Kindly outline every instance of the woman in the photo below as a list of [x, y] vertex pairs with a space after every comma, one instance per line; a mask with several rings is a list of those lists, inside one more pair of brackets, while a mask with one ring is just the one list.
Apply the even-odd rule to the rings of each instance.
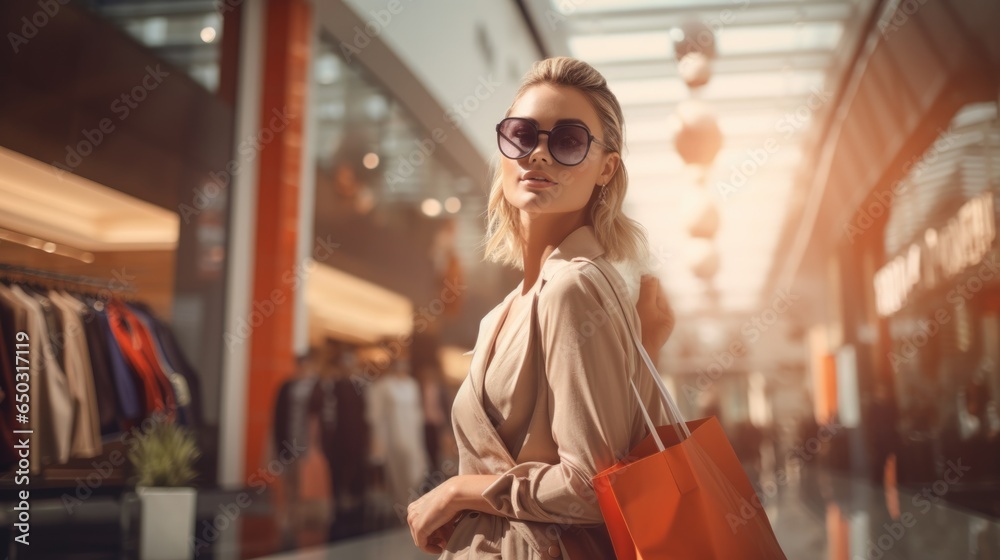
[[608, 263], [643, 260], [647, 246], [640, 227], [621, 213], [628, 179], [621, 158], [624, 140], [622, 110], [601, 75], [588, 64], [565, 57], [537, 62], [524, 80], [506, 117], [496, 128], [502, 157], [492, 187], [488, 209], [487, 255], [490, 259], [522, 268], [524, 279], [481, 323], [469, 375], [456, 397], [452, 416], [460, 453], [459, 474], [409, 505], [408, 520], [415, 543], [425, 552], [442, 553], [441, 559], [614, 558], [590, 478], [625, 455], [647, 434], [637, 401], [628, 381], [631, 375], [655, 422], [664, 423], [665, 418], [650, 375], [642, 367], [627, 324], [638, 326], [640, 313], [647, 324], [642, 342], [654, 356], [668, 337], [673, 319], [655, 279], [643, 278], [638, 313], [630, 304], [623, 280]]

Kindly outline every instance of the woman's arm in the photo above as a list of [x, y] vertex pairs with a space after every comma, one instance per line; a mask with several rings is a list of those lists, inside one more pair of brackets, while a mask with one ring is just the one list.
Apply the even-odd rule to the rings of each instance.
[[[598, 523], [602, 520], [590, 477], [612, 464], [629, 450], [631, 431], [627, 416], [622, 416], [623, 404], [634, 399], [627, 382], [627, 360], [621, 348], [632, 345], [623, 323], [617, 327], [603, 309], [617, 306], [617, 301], [604, 301], [594, 283], [604, 281], [578, 271], [551, 282], [549, 297], [539, 303], [539, 317], [543, 347], [547, 348], [545, 370], [537, 373], [546, 376], [550, 389], [550, 418], [552, 433], [560, 458], [557, 464], [526, 462], [500, 474], [455, 476], [410, 505], [407, 518], [415, 541], [424, 551], [435, 552], [441, 535], [438, 531], [464, 509], [525, 520], [562, 523]], [[639, 306], [647, 318], [655, 320], [655, 328], [644, 329], [643, 342], [656, 355], [672, 328], [664, 318], [673, 316], [663, 312], [657, 297], [661, 292], [657, 281], [643, 284]]]
[[485, 475], [459, 475], [451, 478], [410, 504], [407, 511], [407, 521], [414, 541], [421, 550], [432, 553], [440, 553], [446, 543], [447, 537], [439, 532], [461, 511], [470, 510], [483, 512], [495, 515], [502, 515], [499, 511], [492, 507], [483, 495], [487, 488], [501, 476], [494, 474]]

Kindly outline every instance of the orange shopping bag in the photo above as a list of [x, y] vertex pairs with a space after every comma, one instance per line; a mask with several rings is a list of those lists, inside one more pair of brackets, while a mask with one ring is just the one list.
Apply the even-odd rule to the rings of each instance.
[[[654, 426], [633, 379], [629, 380], [650, 433], [625, 459], [592, 477], [595, 490], [618, 560], [786, 560], [761, 503], [717, 419], [713, 417], [686, 422], [644, 348], [626, 312], [625, 317], [633, 341], [660, 393], [671, 423], [666, 426]], [[602, 271], [613, 287], [618, 276]], [[618, 290], [614, 293], [623, 306]]]
[[658, 427], [657, 434], [664, 448], [661, 452], [654, 435], [647, 436], [624, 460], [595, 476], [593, 482], [618, 560], [762, 560], [785, 559], [765, 512], [716, 417], [711, 417], [684, 423], [691, 435], [682, 441], [673, 426]]

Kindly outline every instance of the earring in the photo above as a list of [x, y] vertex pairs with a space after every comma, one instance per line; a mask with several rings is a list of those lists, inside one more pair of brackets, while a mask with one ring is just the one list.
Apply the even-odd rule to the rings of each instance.
[[607, 189], [606, 185], [599, 185], [601, 189], [601, 191], [599, 194], [599, 203], [602, 204], [606, 204], [606, 201]]

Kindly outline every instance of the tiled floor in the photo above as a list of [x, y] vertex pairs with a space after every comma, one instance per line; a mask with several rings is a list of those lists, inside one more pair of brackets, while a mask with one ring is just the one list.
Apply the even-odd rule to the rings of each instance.
[[[900, 492], [897, 497], [861, 481], [842, 478], [821, 473], [814, 473], [799, 478], [791, 476], [790, 481], [782, 486], [764, 483], [764, 505], [788, 560], [1000, 560], [1000, 523], [956, 509], [940, 501], [935, 503], [920, 494]], [[377, 559], [422, 560], [434, 557], [416, 550], [406, 530], [382, 533], [331, 546], [266, 557], [269, 560], [373, 560]], [[940, 487], [930, 489], [927, 495], [932, 496]]]

